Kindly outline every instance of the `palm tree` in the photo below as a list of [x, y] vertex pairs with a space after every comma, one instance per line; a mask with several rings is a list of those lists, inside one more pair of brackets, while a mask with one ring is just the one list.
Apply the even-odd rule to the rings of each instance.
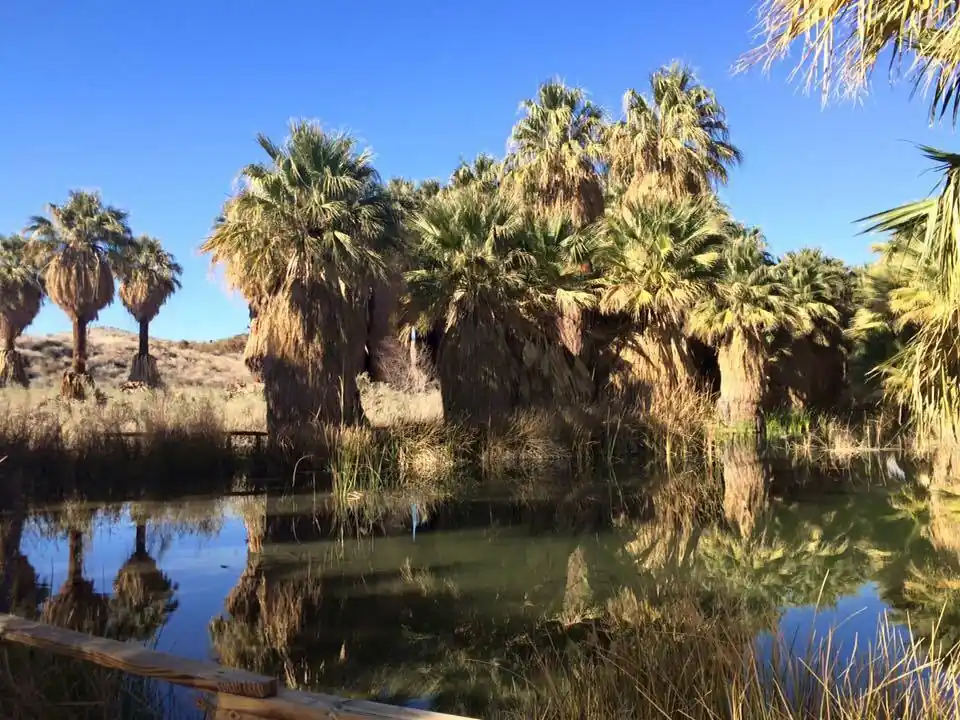
[[147, 236], [141, 236], [134, 240], [126, 250], [121, 275], [119, 294], [125, 307], [139, 324], [139, 349], [133, 359], [129, 378], [130, 382], [141, 382], [151, 386], [159, 386], [161, 382], [155, 359], [149, 353], [149, 324], [157, 315], [161, 307], [172, 294], [181, 287], [179, 278], [183, 270], [170, 253], [164, 250], [158, 239]]
[[[570, 218], [577, 228], [584, 228], [603, 215], [604, 199], [600, 168], [604, 155], [605, 118], [602, 110], [587, 99], [583, 90], [569, 87], [558, 81], [541, 84], [536, 98], [524, 100], [521, 106], [524, 116], [514, 127], [505, 164], [505, 183], [507, 188], [522, 205], [545, 215], [559, 215]], [[590, 355], [594, 348], [583, 346], [588, 323], [578, 307], [571, 307], [567, 313], [557, 318], [559, 331], [565, 346], [576, 356]], [[582, 262], [580, 270], [586, 274], [590, 273], [590, 262]]]
[[43, 296], [43, 289], [37, 269], [26, 252], [26, 241], [17, 235], [7, 238], [0, 237], [0, 344], [0, 388], [10, 384], [28, 385], [29, 381], [23, 357], [16, 351], [15, 340], [35, 318], [41, 307]]
[[706, 296], [692, 310], [688, 323], [689, 331], [717, 348], [722, 383], [718, 407], [722, 421], [733, 424], [748, 423], [757, 420], [766, 388], [767, 370], [768, 334], [782, 327], [796, 329], [802, 325], [801, 317], [790, 304], [788, 292], [775, 269], [762, 237], [758, 230], [742, 230], [740, 236], [726, 248], [720, 262], [716, 292]]
[[730, 143], [725, 111], [711, 90], [701, 85], [689, 67], [675, 63], [653, 73], [650, 78], [652, 94], [649, 98], [632, 89], [626, 92], [623, 102], [624, 119], [611, 128], [608, 141], [610, 183], [635, 198], [650, 192], [662, 192], [677, 199], [689, 194], [700, 195], [708, 193], [727, 182], [729, 168], [741, 161], [741, 152]]
[[907, 62], [917, 88], [933, 87], [930, 117], [942, 116], [952, 108], [954, 122], [960, 109], [960, 29], [956, 5], [951, 2], [926, 2], [915, 0], [873, 0], [868, 4], [855, 0], [768, 0], [763, 6], [760, 19], [761, 44], [742, 58], [737, 66], [742, 70], [759, 63], [767, 68], [787, 55], [794, 42], [802, 39], [804, 48], [795, 73], [803, 71], [808, 85], [821, 85], [825, 99], [834, 88], [853, 94], [865, 89], [873, 69], [881, 55], [889, 50], [891, 74]]
[[843, 392], [847, 352], [844, 331], [853, 314], [852, 305], [853, 275], [842, 261], [828, 257], [819, 249], [805, 248], [799, 251], [786, 253], [777, 266], [794, 306], [807, 308], [816, 319], [812, 324], [811, 331], [797, 338], [785, 332], [783, 342], [786, 357], [779, 358], [778, 366], [783, 370], [784, 380], [791, 404], [795, 407], [825, 410], [835, 407]]
[[249, 165], [242, 170], [243, 187], [226, 205], [223, 216], [201, 249], [226, 266], [228, 279], [258, 308], [246, 354], [260, 359], [267, 400], [268, 425], [272, 432], [314, 421], [351, 425], [363, 419], [356, 379], [365, 363], [369, 303], [373, 278], [385, 276], [384, 237], [390, 220], [387, 201], [368, 151], [358, 152], [350, 136], [328, 134], [313, 122], [293, 122], [288, 140], [281, 147], [262, 135], [258, 140], [271, 162]]
[[888, 394], [909, 407], [913, 419], [921, 428], [935, 433], [945, 440], [960, 441], [960, 343], [956, 342], [960, 334], [960, 244], [957, 240], [958, 226], [957, 213], [960, 208], [960, 155], [923, 147], [924, 155], [940, 164], [937, 169], [943, 174], [939, 194], [865, 218], [870, 224], [866, 230], [887, 233], [890, 239], [886, 249], [887, 261], [898, 263], [902, 279], [908, 280], [889, 294], [889, 308], [895, 318], [895, 328], [901, 331], [909, 328], [909, 335], [900, 351], [884, 367]]
[[408, 286], [407, 317], [427, 329], [436, 328], [442, 333], [437, 361], [444, 410], [448, 420], [456, 419], [477, 424], [502, 423], [520, 403], [538, 400], [579, 387], [577, 366], [571, 366], [560, 350], [547, 319], [561, 309], [590, 302], [589, 294], [577, 288], [576, 279], [562, 273], [564, 246], [575, 234], [570, 221], [526, 219], [514, 202], [503, 196], [486, 194], [476, 187], [448, 192], [434, 199], [412, 223], [419, 236], [412, 270], [405, 274]]
[[48, 598], [43, 604], [41, 616], [45, 622], [102, 637], [106, 631], [108, 616], [108, 602], [106, 596], [96, 591], [92, 582], [83, 576], [84, 531], [75, 525], [68, 528], [69, 551], [67, 577], [57, 594]]
[[607, 243], [602, 253], [599, 308], [603, 313], [628, 315], [632, 322], [631, 335], [620, 354], [621, 361], [626, 362], [628, 383], [649, 385], [649, 389], [668, 393], [695, 385], [695, 369], [684, 331], [688, 313], [700, 299], [713, 292], [717, 266], [725, 240], [726, 218], [712, 200], [678, 201], [664, 199], [628, 200], [606, 211], [603, 230]]
[[71, 317], [73, 325], [73, 361], [71, 370], [64, 375], [61, 393], [66, 397], [80, 399], [86, 396], [86, 387], [92, 387], [92, 380], [87, 373], [86, 365], [88, 324], [97, 319], [99, 312], [114, 300], [114, 268], [118, 266], [120, 254], [130, 241], [130, 233], [125, 212], [104, 204], [97, 192], [71, 191], [65, 204], [48, 206], [49, 217], [38, 216], [32, 217], [27, 229], [31, 233], [29, 250], [43, 266], [43, 278], [46, 291], [52, 300]]
[[604, 115], [601, 109], [586, 99], [584, 91], [578, 88], [570, 88], [557, 80], [540, 85], [536, 99], [527, 99], [520, 105], [525, 115], [513, 129], [506, 165], [508, 176], [514, 191], [523, 203], [548, 214], [559, 213], [569, 216], [578, 227], [583, 227], [601, 216], [603, 211], [603, 194], [598, 167], [603, 158]]

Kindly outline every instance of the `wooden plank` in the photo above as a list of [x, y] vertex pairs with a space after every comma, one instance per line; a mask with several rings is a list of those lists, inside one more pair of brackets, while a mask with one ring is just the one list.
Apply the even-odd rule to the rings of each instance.
[[214, 717], [218, 720], [239, 720], [250, 719], [273, 720], [473, 720], [468, 718], [429, 711], [407, 708], [360, 700], [350, 700], [327, 695], [295, 691], [281, 688], [275, 697], [258, 700], [230, 695], [219, 695]]
[[263, 698], [275, 696], [278, 690], [278, 680], [245, 671], [222, 667], [216, 664], [195, 661], [148, 649], [142, 646], [92, 636], [7, 615], [0, 615], [0, 640], [17, 643], [92, 662], [98, 665], [215, 693], [224, 693], [253, 698]]

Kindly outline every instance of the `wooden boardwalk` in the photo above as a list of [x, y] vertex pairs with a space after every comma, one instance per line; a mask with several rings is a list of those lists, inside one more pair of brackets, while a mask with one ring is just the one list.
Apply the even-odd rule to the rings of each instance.
[[100, 666], [207, 692], [215, 696], [215, 718], [242, 720], [246, 718], [289, 720], [471, 720], [462, 717], [365, 701], [286, 689], [274, 678], [205, 662], [191, 660], [146, 648], [140, 645], [101, 638], [19, 618], [11, 615], [0, 614], [0, 641], [20, 644], [94, 663]]

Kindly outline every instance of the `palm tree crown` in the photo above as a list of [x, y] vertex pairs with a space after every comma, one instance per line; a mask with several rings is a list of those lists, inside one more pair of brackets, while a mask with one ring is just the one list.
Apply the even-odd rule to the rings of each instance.
[[579, 227], [601, 216], [603, 209], [603, 198], [598, 169], [603, 157], [604, 116], [602, 110], [588, 100], [581, 89], [568, 87], [559, 81], [544, 83], [539, 89], [537, 98], [525, 100], [521, 106], [525, 115], [513, 129], [507, 165], [516, 194], [545, 213], [560, 212], [569, 215]]
[[99, 311], [113, 300], [114, 287], [112, 267], [116, 267], [119, 262], [120, 254], [131, 241], [126, 212], [104, 205], [98, 193], [82, 191], [70, 191], [67, 202], [61, 205], [49, 204], [48, 210], [49, 217], [35, 216], [31, 219], [27, 229], [30, 234], [31, 251], [44, 266], [44, 278], [47, 291], [54, 302], [74, 317], [84, 321], [95, 320]]
[[201, 248], [217, 262], [225, 262], [230, 280], [249, 298], [271, 295], [294, 282], [319, 281], [344, 293], [362, 277], [383, 273], [384, 263], [380, 248], [389, 219], [388, 205], [368, 151], [357, 152], [353, 138], [326, 133], [315, 123], [299, 121], [292, 124], [288, 141], [281, 147], [262, 135], [257, 140], [270, 159], [270, 164], [250, 164], [240, 172], [243, 184], [239, 193], [229, 201], [215, 229]]
[[712, 202], [702, 201], [679, 202], [662, 199], [643, 203], [629, 199], [616, 208], [608, 209], [605, 220], [605, 235], [608, 240], [601, 284], [600, 309], [606, 312], [627, 313], [640, 323], [659, 318], [682, 324], [686, 313], [699, 299], [711, 293], [725, 237], [725, 219]]
[[18, 335], [32, 322], [40, 308], [43, 294], [43, 289], [38, 269], [31, 260], [27, 251], [27, 243], [24, 238], [15, 235], [5, 238], [0, 235], [0, 322], [8, 327], [14, 336]]
[[124, 254], [120, 275], [122, 280], [119, 292], [123, 304], [139, 323], [152, 321], [165, 301], [177, 290], [181, 287], [180, 279], [182, 268], [171, 254], [164, 249], [159, 240], [145, 235], [137, 238], [131, 243]]
[[660, 190], [679, 198], [687, 194], [705, 194], [728, 181], [728, 168], [741, 160], [740, 151], [730, 143], [726, 114], [712, 91], [699, 84], [692, 70], [678, 63], [654, 72], [650, 79], [652, 95], [648, 98], [631, 89], [624, 96], [624, 120], [613, 127], [609, 135], [610, 175], [613, 184], [635, 195], [645, 191]]

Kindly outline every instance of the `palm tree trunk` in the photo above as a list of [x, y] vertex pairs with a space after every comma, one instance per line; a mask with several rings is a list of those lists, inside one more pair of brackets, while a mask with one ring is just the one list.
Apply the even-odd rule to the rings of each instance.
[[82, 375], [86, 374], [87, 341], [87, 327], [88, 321], [84, 318], [74, 318], [73, 327], [73, 347], [72, 370], [75, 375]]
[[136, 527], [135, 554], [138, 557], [142, 557], [147, 555], [146, 544], [146, 523], [138, 523]]
[[83, 561], [83, 534], [80, 530], [74, 529], [70, 529], [69, 536], [68, 573], [67, 581], [71, 583], [79, 583], [82, 581]]
[[[327, 283], [295, 283], [286, 293], [269, 298], [257, 318], [255, 343], [262, 354], [262, 371], [267, 407], [268, 430], [274, 438], [307, 432], [316, 423], [336, 426], [360, 424], [365, 421], [356, 378], [363, 370], [366, 358], [366, 340], [367, 298], [357, 293], [344, 298], [337, 289], [337, 283], [328, 279]], [[336, 278], [335, 269], [329, 268], [330, 278]]]
[[751, 334], [736, 331], [730, 338], [719, 347], [718, 360], [721, 376], [721, 385], [718, 409], [721, 420], [729, 425], [750, 424], [758, 422], [761, 404], [764, 395], [766, 380], [762, 341]]
[[149, 356], [149, 320], [141, 320], [139, 323], [139, 341], [138, 354], [142, 356]]

